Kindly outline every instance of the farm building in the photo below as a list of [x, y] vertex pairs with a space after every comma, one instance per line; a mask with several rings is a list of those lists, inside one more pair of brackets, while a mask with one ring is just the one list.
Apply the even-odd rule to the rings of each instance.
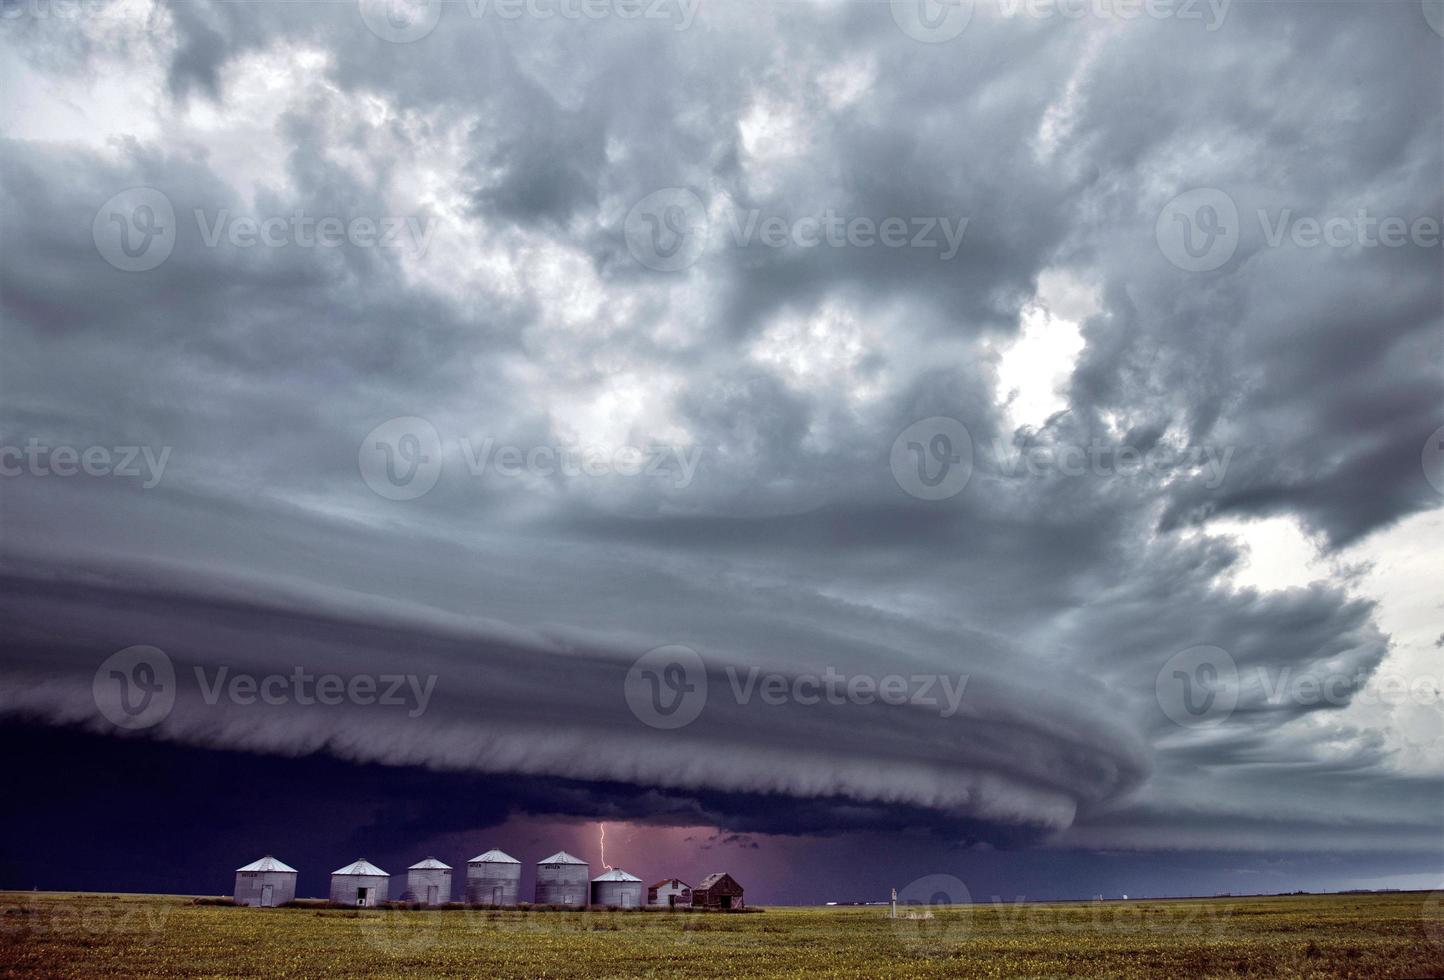
[[563, 850], [537, 863], [535, 897], [536, 904], [578, 905], [583, 906], [588, 904], [589, 882], [589, 867], [587, 863]]
[[352, 864], [333, 872], [331, 878], [330, 901], [334, 904], [371, 907], [387, 900], [390, 875], [361, 858]]
[[672, 878], [659, 881], [648, 887], [647, 901], [650, 906], [683, 907], [691, 906], [692, 901], [692, 889], [688, 884], [677, 878]]
[[592, 906], [631, 908], [640, 907], [643, 903], [643, 887], [641, 879], [620, 869], [611, 869], [593, 879], [591, 885], [591, 902]]
[[733, 909], [740, 909], [744, 907], [742, 886], [727, 873], [715, 873], [707, 876], [692, 890], [692, 906], [697, 907], [728, 910]]
[[234, 899], [237, 905], [264, 907], [275, 907], [294, 900], [298, 871], [268, 855], [236, 870]]
[[429, 906], [434, 906], [450, 901], [452, 893], [452, 868], [433, 857], [428, 858], [411, 866], [408, 870], [407, 883], [404, 900]]
[[481, 906], [513, 906], [518, 904], [521, 869], [521, 862], [500, 850], [492, 849], [471, 859], [468, 863], [466, 882], [466, 900], [469, 904]]

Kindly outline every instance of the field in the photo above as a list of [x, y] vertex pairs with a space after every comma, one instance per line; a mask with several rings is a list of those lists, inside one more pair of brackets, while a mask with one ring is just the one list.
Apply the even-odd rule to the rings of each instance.
[[1444, 929], [1438, 897], [1420, 893], [1060, 904], [1001, 904], [934, 908], [894, 920], [879, 907], [771, 908], [758, 913], [397, 911], [296, 908], [263, 910], [197, 904], [185, 897], [1, 892], [0, 976], [253, 976], [654, 977], [914, 977], [1091, 976], [1425, 977], [1444, 975]]

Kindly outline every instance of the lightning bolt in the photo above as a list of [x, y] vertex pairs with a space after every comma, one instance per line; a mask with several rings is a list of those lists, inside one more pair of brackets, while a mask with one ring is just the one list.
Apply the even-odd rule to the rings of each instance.
[[600, 838], [599, 842], [601, 858], [601, 862], [606, 870], [612, 870], [611, 866], [605, 862], [605, 838], [606, 840], [605, 825], [603, 822], [599, 822], [599, 832]]

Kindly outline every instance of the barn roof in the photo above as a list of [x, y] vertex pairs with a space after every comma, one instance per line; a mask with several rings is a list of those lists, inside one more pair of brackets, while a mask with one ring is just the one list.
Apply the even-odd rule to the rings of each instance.
[[555, 854], [538, 862], [538, 864], [563, 864], [586, 865], [586, 862], [564, 851], [560, 851]]
[[[693, 891], [704, 890], [712, 887], [718, 883], [724, 878], [732, 878], [728, 873], [714, 873], [706, 876]], [[740, 888], [740, 883], [737, 883], [735, 879], [730, 879]]]
[[272, 855], [267, 855], [263, 858], [237, 869], [238, 872], [274, 872], [297, 873], [295, 869], [274, 858]]
[[674, 883], [679, 886], [685, 888], [690, 888], [691, 886], [681, 879], [677, 878], [661, 879], [648, 887], [653, 888], [658, 888], [669, 885]]
[[498, 849], [492, 849], [471, 859], [469, 863], [499, 863], [520, 864], [521, 862], [502, 851]]
[[429, 857], [411, 866], [408, 870], [452, 870], [450, 866], [432, 857]]
[[362, 858], [352, 864], [332, 872], [333, 875], [360, 875], [390, 877], [388, 874]]
[[641, 882], [640, 878], [620, 869], [612, 869], [593, 879], [593, 882]]

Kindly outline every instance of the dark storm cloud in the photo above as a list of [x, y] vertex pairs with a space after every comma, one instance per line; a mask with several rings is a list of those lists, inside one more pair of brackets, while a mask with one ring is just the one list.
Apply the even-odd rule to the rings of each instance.
[[[1389, 653], [1374, 607], [1335, 581], [1261, 594], [1229, 587], [1239, 551], [1186, 533], [1222, 516], [1290, 516], [1338, 549], [1441, 502], [1419, 468], [1420, 447], [1439, 423], [1439, 250], [1270, 248], [1253, 213], [1439, 215], [1439, 40], [1410, 6], [1236, 4], [1220, 29], [1146, 18], [1126, 25], [979, 16], [950, 44], [920, 45], [896, 27], [885, 4], [705, 6], [687, 31], [659, 22], [498, 21], [447, 3], [435, 31], [411, 45], [383, 42], [348, 4], [192, 3], [152, 10], [141, 35], [27, 24], [4, 42], [33, 85], [104, 71], [148, 93], [133, 123], [154, 133], [21, 134], [0, 144], [4, 442], [173, 448], [162, 486], [23, 475], [0, 483], [7, 575], [4, 710], [56, 722], [97, 725], [89, 681], [103, 656], [134, 642], [164, 647], [183, 667], [306, 665], [437, 674], [436, 703], [421, 718], [181, 703], [154, 735], [213, 747], [576, 780], [584, 789], [517, 805], [534, 812], [695, 819], [753, 833], [945, 825], [960, 838], [1014, 844], [1062, 830], [1084, 845], [1236, 846], [1239, 833], [1373, 844], [1438, 827], [1437, 783], [1394, 769], [1377, 731], [1331, 719], [1349, 704], [1274, 703], [1250, 680], [1228, 722], [1204, 733], [1181, 730], [1161, 714], [1153, 685], [1171, 655], [1201, 643], [1225, 647], [1242, 669], [1372, 676]], [[620, 677], [641, 652], [668, 642], [696, 646], [712, 664], [971, 676], [964, 716], [725, 705], [673, 740], [627, 713]], [[1015, 431], [1002, 406], [997, 349], [1014, 338], [1045, 273], [1061, 269], [1097, 290], [1062, 412]], [[690, 484], [656, 478], [468, 475], [462, 439], [531, 446], [584, 441], [677, 446], [701, 460]], [[783, 248], [729, 241], [732, 219], [752, 211], [790, 221], [830, 209], [850, 216], [968, 218], [954, 258], [927, 249]], [[207, 246], [202, 227], [220, 213], [412, 218], [437, 228], [424, 254], [389, 249]], [[1160, 207], [1197, 185], [1227, 191], [1243, 216], [1238, 253], [1218, 272], [1188, 273], [1167, 263], [1153, 235]], [[690, 270], [656, 274], [629, 255], [624, 218], [638, 199], [667, 186], [691, 189], [708, 209], [715, 242]], [[357, 450], [375, 425], [420, 415], [440, 430], [446, 467], [435, 490], [416, 501], [380, 500], [357, 474]], [[892, 477], [888, 449], [909, 423], [938, 414], [965, 422], [976, 446], [973, 481], [947, 502], [911, 498]], [[120, 272], [98, 256], [90, 223], [112, 193], [138, 184], [162, 190], [178, 215], [174, 254], [147, 273]], [[1113, 462], [1133, 451], [1231, 451], [1225, 473], [1185, 464], [1146, 477], [1020, 475], [994, 452], [1096, 443]], [[1347, 796], [1348, 820], [1330, 826], [1309, 809]]]

